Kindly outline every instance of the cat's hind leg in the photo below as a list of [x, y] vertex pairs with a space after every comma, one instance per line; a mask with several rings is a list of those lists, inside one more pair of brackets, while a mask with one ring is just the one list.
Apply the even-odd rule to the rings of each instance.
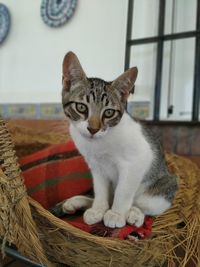
[[160, 195], [154, 195], [154, 196], [146, 194], [143, 194], [136, 199], [135, 204], [145, 215], [150, 215], [154, 216], [159, 215], [165, 212], [171, 206], [171, 202], [167, 200], [164, 196]]
[[134, 203], [134, 207], [133, 205], [127, 214], [126, 219], [126, 220], [128, 224], [133, 225], [133, 224], [138, 227], [142, 226], [144, 222], [145, 215], [151, 215], [153, 216], [162, 214], [165, 211], [171, 206], [171, 203], [168, 201], [162, 196], [152, 196], [145, 194], [143, 194], [138, 197]]
[[153, 187], [146, 188], [144, 191], [142, 190], [139, 192], [134, 200], [133, 206], [130, 210], [127, 216], [127, 223], [132, 224], [134, 224], [139, 227], [143, 224], [145, 215], [149, 215], [154, 216], [159, 215], [163, 213], [168, 209], [170, 208], [172, 200], [174, 196], [174, 194], [171, 190], [167, 195], [167, 192], [172, 189], [171, 188], [166, 186], [163, 189], [163, 179], [161, 184], [161, 180], [160, 179], [157, 181], [151, 186]]
[[154, 216], [159, 215], [163, 213], [170, 208], [171, 204], [176, 192], [177, 188], [177, 184], [176, 177], [170, 175], [166, 175], [162, 177], [155, 180], [156, 181], [146, 187], [144, 183], [140, 188], [137, 193], [132, 207], [129, 211], [127, 215], [126, 221], [130, 224], [134, 224], [137, 226], [141, 226], [144, 221], [144, 215], [149, 215]]
[[92, 198], [85, 196], [77, 195], [79, 196], [74, 196], [70, 198], [63, 202], [62, 207], [63, 212], [68, 214], [72, 214], [76, 212], [78, 210], [84, 210], [90, 208], [92, 206], [93, 200]]
[[147, 186], [144, 190], [142, 194], [138, 194], [134, 201], [134, 204], [138, 207], [147, 215], [153, 215], [153, 216], [162, 214], [163, 213], [168, 209], [169, 209], [175, 196], [176, 192], [178, 188], [177, 182], [177, 178], [174, 176], [167, 173], [165, 175], [157, 179], [148, 185]]

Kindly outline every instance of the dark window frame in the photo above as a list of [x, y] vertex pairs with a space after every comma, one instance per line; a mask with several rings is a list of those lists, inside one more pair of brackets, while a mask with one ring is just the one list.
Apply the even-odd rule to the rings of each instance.
[[153, 120], [151, 121], [157, 122], [161, 121], [160, 118], [160, 108], [161, 92], [162, 78], [163, 56], [164, 42], [167, 41], [189, 38], [195, 38], [195, 50], [194, 57], [195, 55], [194, 65], [194, 78], [193, 95], [192, 112], [192, 116], [191, 121], [184, 121], [187, 123], [199, 123], [200, 101], [200, 0], [195, 0], [197, 1], [196, 22], [196, 30], [169, 34], [164, 34], [165, 12], [166, 0], [159, 0], [158, 26], [158, 35], [156, 36], [144, 38], [132, 39], [133, 14], [134, 6], [134, 0], [129, 0], [128, 5], [127, 26], [126, 43], [125, 60], [125, 64], [124, 69], [127, 70], [130, 66], [130, 59], [131, 47], [137, 45], [141, 45], [153, 43], [157, 43], [156, 71], [155, 79], [154, 96], [154, 103]]

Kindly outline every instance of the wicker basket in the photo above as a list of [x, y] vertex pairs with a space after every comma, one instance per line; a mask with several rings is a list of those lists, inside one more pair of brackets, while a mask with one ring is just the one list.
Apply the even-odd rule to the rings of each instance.
[[75, 228], [55, 217], [34, 200], [27, 195], [20, 169], [18, 165], [10, 135], [3, 120], [0, 118], [0, 230], [0, 237], [3, 241], [2, 250], [6, 241], [15, 245], [20, 253], [32, 260], [40, 263], [47, 267], [56, 266], [104, 266], [130, 266], [135, 267], [150, 266], [162, 266], [165, 261], [170, 266], [187, 266], [187, 261], [193, 261], [195, 266], [200, 266], [200, 254], [199, 250], [200, 244], [200, 171], [197, 166], [187, 159], [173, 155], [166, 155], [169, 169], [179, 177], [179, 190], [173, 205], [171, 209], [166, 212], [155, 220], [151, 239], [136, 242], [124, 241], [118, 239], [98, 237], [87, 233]]

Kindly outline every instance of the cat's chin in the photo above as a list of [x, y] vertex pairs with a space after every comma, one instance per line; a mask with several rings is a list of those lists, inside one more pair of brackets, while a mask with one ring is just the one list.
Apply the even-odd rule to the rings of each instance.
[[82, 132], [80, 132], [81, 135], [88, 140], [93, 141], [103, 138], [106, 134], [105, 132], [101, 132], [94, 134], [96, 135], [91, 135], [90, 133]]
[[84, 122], [72, 123], [74, 129], [76, 129], [76, 130], [81, 136], [90, 141], [93, 141], [98, 140], [102, 138], [107, 134], [108, 130], [108, 128], [107, 128], [104, 130], [100, 129], [97, 133], [93, 135], [87, 130], [88, 124], [87, 122], [83, 121]]

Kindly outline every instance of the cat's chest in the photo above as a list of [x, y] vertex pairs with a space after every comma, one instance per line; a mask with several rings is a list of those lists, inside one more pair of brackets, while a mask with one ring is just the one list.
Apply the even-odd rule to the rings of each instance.
[[98, 173], [103, 176], [106, 177], [115, 184], [117, 181], [118, 177], [118, 173], [119, 167], [117, 163], [117, 160], [115, 156], [107, 152], [107, 153], [102, 151], [102, 153], [98, 153], [98, 154], [93, 151], [88, 151], [90, 152], [86, 153], [85, 158], [89, 166], [93, 173]]
[[80, 135], [78, 138], [74, 134], [73, 138], [75, 142], [77, 147], [82, 155], [83, 155], [91, 170], [94, 170], [106, 175], [106, 176], [112, 180], [116, 177], [117, 177], [118, 170], [118, 166], [117, 162], [118, 162], [119, 153], [113, 148], [113, 144], [110, 142], [106, 143], [104, 142], [92, 141], [88, 141], [83, 138]]
[[83, 155], [90, 166], [92, 167], [92, 165], [99, 166], [100, 168], [113, 169], [114, 165], [116, 168], [117, 162], [117, 155], [116, 151], [113, 151], [113, 149], [111, 145], [100, 144], [93, 142], [90, 143], [84, 142], [80, 143], [78, 145], [80, 151]]

